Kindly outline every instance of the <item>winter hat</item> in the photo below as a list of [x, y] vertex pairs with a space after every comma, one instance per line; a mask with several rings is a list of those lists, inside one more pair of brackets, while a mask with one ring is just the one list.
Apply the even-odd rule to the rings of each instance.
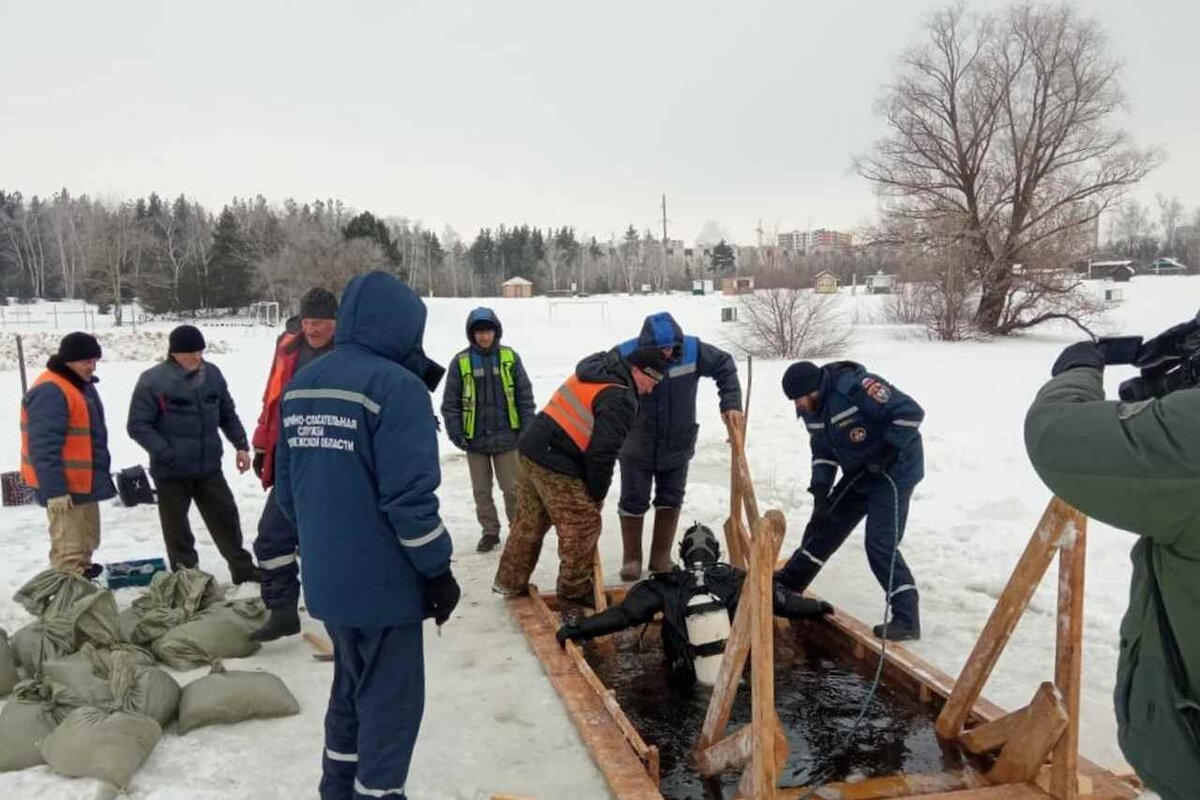
[[822, 369], [813, 363], [808, 361], [799, 361], [789, 366], [782, 377], [782, 387], [785, 394], [789, 399], [796, 399], [818, 391], [821, 385], [822, 377]]
[[169, 335], [169, 354], [178, 353], [190, 353], [202, 351], [207, 347], [202, 332], [194, 326], [184, 324], [173, 329]]
[[64, 363], [101, 358], [102, 354], [101, 347], [97, 339], [88, 333], [80, 332], [73, 332], [63, 337], [60, 343], [57, 355]]
[[666, 358], [658, 346], [644, 346], [633, 350], [625, 359], [630, 366], [655, 372], [660, 379], [666, 368]]
[[319, 287], [313, 287], [301, 297], [299, 315], [301, 319], [317, 319], [332, 320], [336, 319], [338, 304], [336, 297], [326, 289]]

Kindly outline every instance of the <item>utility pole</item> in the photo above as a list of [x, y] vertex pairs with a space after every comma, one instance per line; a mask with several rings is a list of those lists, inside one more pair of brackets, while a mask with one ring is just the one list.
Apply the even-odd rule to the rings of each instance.
[[663, 237], [663, 290], [665, 291], [668, 286], [668, 245], [667, 215], [666, 208], [666, 197], [664, 193], [662, 196], [662, 215]]

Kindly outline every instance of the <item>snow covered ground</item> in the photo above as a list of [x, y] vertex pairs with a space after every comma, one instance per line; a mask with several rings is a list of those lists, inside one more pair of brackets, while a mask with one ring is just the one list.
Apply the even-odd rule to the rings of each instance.
[[[912, 649], [952, 675], [959, 670], [1050, 496], [1027, 463], [1020, 434], [1024, 412], [1061, 347], [1082, 337], [1068, 328], [1050, 329], [1009, 341], [949, 344], [930, 342], [917, 330], [880, 324], [883, 297], [838, 297], [855, 329], [842, 357], [860, 360], [916, 398], [925, 408], [926, 480], [916, 489], [904, 550], [921, 587], [924, 636]], [[456, 541], [455, 572], [465, 592], [458, 612], [439, 637], [426, 630], [427, 704], [409, 783], [410, 797], [472, 800], [504, 792], [543, 798], [603, 798], [608, 793], [535, 659], [490, 586], [498, 556], [473, 552], [478, 533], [464, 457], [445, 440], [442, 449], [442, 514]], [[205, 728], [181, 737], [169, 732], [132, 782], [130, 797], [146, 799], [313, 796], [319, 773], [323, 714], [332, 667], [311, 660], [309, 645], [294, 636], [230, 666], [271, 671], [282, 677], [302, 703], [300, 717]], [[720, 345], [730, 325], [718, 321], [730, 298], [678, 296], [599, 297], [586, 300], [431, 300], [425, 350], [444, 364], [463, 346], [465, 314], [480, 302], [494, 307], [505, 325], [504, 341], [523, 354], [540, 406], [581, 356], [635, 335], [646, 313], [670, 310], [686, 330]], [[1089, 538], [1082, 738], [1084, 754], [1105, 765], [1121, 766], [1110, 697], [1115, 673], [1118, 623], [1126, 602], [1132, 536], [1093, 522]], [[756, 362], [747, 449], [761, 508], [781, 508], [790, 520], [785, 552], [795, 547], [809, 512], [807, 436], [778, 387], [785, 362]], [[1008, 708], [1022, 705], [1052, 672], [1055, 601], [1050, 580], [1039, 592], [985, 693]], [[32, 508], [0, 509], [0, 625], [11, 631], [29, 619], [10, 597], [19, 585], [44, 566], [48, 547], [43, 511]], [[1153, 334], [1195, 313], [1200, 303], [1200, 278], [1141, 278], [1124, 286], [1125, 300], [1108, 314], [1104, 331]], [[727, 513], [728, 457], [712, 382], [704, 382], [699, 399], [702, 426], [684, 516], [719, 528]], [[227, 375], [246, 427], [254, 425], [275, 333], [267, 328], [208, 327], [204, 331], [229, 351], [213, 357]], [[158, 346], [106, 341], [100, 388], [108, 411], [114, 468], [143, 462], [143, 453], [123, 432], [128, 399], [138, 375], [150, 360]], [[869, 623], [878, 622], [883, 598], [866, 566], [859, 530], [826, 567], [813, 589]], [[102, 562], [163, 554], [154, 508], [103, 507]], [[94, 798], [98, 784], [61, 778], [42, 767], [0, 776], [0, 798]], [[10, 363], [0, 375], [0, 394], [11, 399], [0, 421], [0, 468], [17, 468], [19, 380]], [[227, 470], [251, 540], [265, 497], [251, 475], [237, 476], [229, 452]], [[601, 548], [607, 573], [614, 576], [621, 556], [613, 490], [607, 505]], [[227, 580], [224, 564], [195, 517], [202, 567]], [[557, 562], [549, 542], [534, 581], [552, 587]], [[10, 317], [0, 338], [0, 362], [22, 324]], [[1129, 370], [1109, 369], [1110, 393]], [[138, 330], [163, 333], [171, 326], [157, 322]], [[98, 316], [99, 331], [109, 333], [110, 319]], [[118, 603], [130, 603], [133, 590], [121, 590]], [[205, 674], [198, 670], [178, 676], [185, 682]]]

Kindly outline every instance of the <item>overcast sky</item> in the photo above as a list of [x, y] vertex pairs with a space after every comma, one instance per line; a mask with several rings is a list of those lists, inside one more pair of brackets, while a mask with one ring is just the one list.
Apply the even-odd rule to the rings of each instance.
[[[277, 0], [183, 3], [0, 1], [3, 81], [0, 85], [0, 188], [47, 195], [60, 187], [102, 196], [185, 193], [213, 206], [259, 192], [272, 201], [337, 197], [352, 207], [421, 221], [440, 232], [447, 223], [468, 239], [481, 227], [522, 221], [541, 226], [569, 224], [604, 239], [632, 224], [660, 231], [660, 194], [667, 194], [671, 237], [692, 241], [707, 220], [719, 221], [737, 241], [753, 243], [759, 219], [767, 234], [794, 228], [848, 228], [867, 222], [876, 206], [867, 184], [849, 172], [850, 160], [882, 132], [873, 105], [898, 53], [919, 35], [923, 14], [940, 4], [915, 0], [811, 2], [478, 2], [281, 2]], [[1174, 0], [1098, 0], [1078, 5], [1098, 16], [1121, 60], [1131, 109], [1123, 123], [1140, 143], [1161, 145], [1170, 158], [1139, 191], [1151, 203], [1156, 192], [1179, 195], [1189, 209], [1200, 204], [1200, 7]], [[975, 0], [974, 9], [1002, 5]]]

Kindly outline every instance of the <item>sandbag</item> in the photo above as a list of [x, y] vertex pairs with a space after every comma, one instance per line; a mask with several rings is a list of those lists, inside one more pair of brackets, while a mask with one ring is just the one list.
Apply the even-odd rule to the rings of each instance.
[[133, 607], [142, 612], [157, 608], [177, 609], [183, 611], [185, 619], [192, 616], [219, 601], [221, 597], [215, 578], [211, 575], [196, 569], [185, 568], [171, 573], [160, 572], [154, 575], [147, 592], [133, 601]]
[[79, 652], [66, 656], [62, 656], [45, 661], [42, 666], [42, 674], [46, 680], [65, 686], [84, 699], [82, 705], [99, 706], [112, 700], [113, 696], [108, 680], [97, 672], [92, 659], [85, 652]]
[[0, 697], [8, 695], [19, 680], [17, 669], [16, 657], [5, 630], [0, 627]]
[[37, 574], [17, 591], [13, 599], [21, 605], [31, 614], [40, 617], [49, 611], [63, 611], [69, 608], [79, 599], [99, 591], [98, 587], [89, 581], [76, 574], [51, 568]]
[[265, 623], [268, 613], [261, 600], [256, 598], [224, 602], [210, 606], [187, 622], [171, 630], [154, 642], [151, 647], [156, 658], [175, 669], [185, 670], [209, 664], [218, 659], [246, 657], [258, 651], [262, 645], [249, 639], [249, 634]]
[[0, 711], [0, 772], [24, 769], [44, 763], [41, 747], [42, 742], [58, 725], [73, 708], [81, 704], [81, 698], [72, 694], [69, 689], [44, 681], [22, 681], [13, 689], [12, 696]]
[[47, 611], [42, 618], [45, 633], [61, 654], [76, 652], [86, 641], [101, 647], [108, 647], [120, 641], [121, 637], [116, 603], [112, 592], [104, 590], [79, 598], [69, 607], [63, 610], [53, 609]]
[[112, 708], [89, 707], [74, 709], [42, 742], [41, 753], [45, 761], [56, 773], [69, 777], [87, 777], [102, 780], [122, 790], [127, 788], [135, 772], [150, 754], [162, 736], [161, 726], [153, 719], [141, 714]]
[[114, 699], [114, 706], [150, 717], [164, 727], [177, 716], [182, 691], [178, 683], [170, 674], [158, 667], [141, 662], [134, 652], [125, 651], [112, 654], [110, 682]]
[[31, 679], [39, 675], [43, 661], [70, 654], [69, 652], [59, 647], [51, 637], [47, 635], [44, 624], [41, 620], [36, 620], [14, 632], [10, 642], [11, 648], [17, 664], [25, 678]]
[[164, 607], [151, 608], [143, 610], [133, 606], [119, 613], [119, 624], [123, 641], [139, 645], [150, 645], [170, 630], [184, 623], [187, 619], [187, 614], [184, 610]]
[[122, 642], [106, 647], [97, 647], [90, 643], [84, 643], [79, 652], [86, 654], [91, 660], [97, 674], [106, 679], [110, 677], [116, 655], [122, 653], [127, 654], [134, 664], [151, 666], [155, 666], [157, 662], [152, 653], [144, 648], [136, 645]]
[[268, 719], [298, 714], [300, 710], [298, 702], [280, 678], [270, 673], [241, 671], [226, 671], [221, 663], [217, 661], [209, 675], [192, 682], [184, 687], [179, 710], [179, 735], [207, 725], [235, 723], [253, 719]]

